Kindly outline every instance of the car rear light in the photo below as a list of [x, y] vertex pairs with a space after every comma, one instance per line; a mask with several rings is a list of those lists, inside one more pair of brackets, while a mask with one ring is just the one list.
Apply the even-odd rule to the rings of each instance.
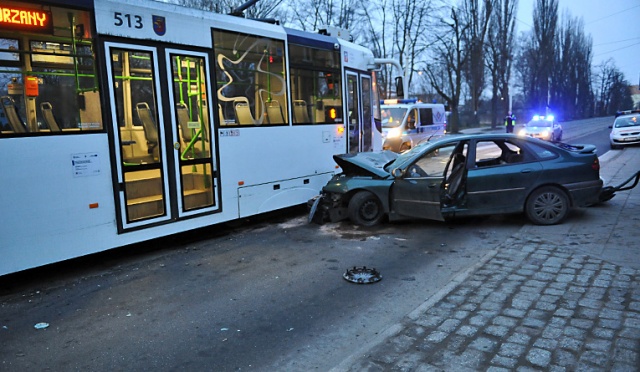
[[596, 171], [599, 171], [600, 169], [599, 159], [596, 156], [592, 164], [592, 169]]

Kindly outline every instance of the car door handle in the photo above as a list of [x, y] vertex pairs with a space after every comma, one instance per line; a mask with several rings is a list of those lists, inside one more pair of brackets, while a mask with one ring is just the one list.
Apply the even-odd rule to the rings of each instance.
[[521, 173], [531, 173], [532, 171], [532, 169], [525, 169], [521, 170]]

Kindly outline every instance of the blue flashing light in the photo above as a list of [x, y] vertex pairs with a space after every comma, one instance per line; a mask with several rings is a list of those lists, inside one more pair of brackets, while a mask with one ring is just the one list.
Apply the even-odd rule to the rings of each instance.
[[416, 99], [389, 99], [385, 100], [381, 100], [380, 103], [381, 104], [409, 104], [416, 103], [419, 101]]
[[416, 99], [402, 99], [397, 103], [402, 103], [406, 104], [411, 103], [416, 103], [419, 101]]

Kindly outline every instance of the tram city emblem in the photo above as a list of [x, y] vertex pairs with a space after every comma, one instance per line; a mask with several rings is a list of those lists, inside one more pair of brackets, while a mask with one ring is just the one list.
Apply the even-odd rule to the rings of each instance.
[[163, 36], [166, 32], [166, 24], [165, 17], [161, 16], [152, 15], [153, 27], [154, 32], [159, 36]]

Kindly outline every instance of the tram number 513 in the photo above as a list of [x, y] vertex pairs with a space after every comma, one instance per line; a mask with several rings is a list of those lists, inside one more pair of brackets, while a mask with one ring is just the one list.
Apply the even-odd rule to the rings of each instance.
[[115, 19], [114, 25], [118, 27], [122, 26], [130, 28], [143, 29], [142, 17], [138, 15], [125, 14], [118, 12], [114, 12], [114, 21]]

